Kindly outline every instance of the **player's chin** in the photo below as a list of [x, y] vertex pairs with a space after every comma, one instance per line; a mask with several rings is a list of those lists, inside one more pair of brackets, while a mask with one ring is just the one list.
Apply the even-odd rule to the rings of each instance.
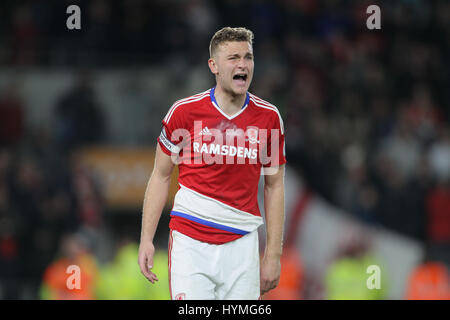
[[232, 86], [232, 90], [235, 95], [243, 95], [247, 93], [249, 87], [250, 86], [246, 84], [244, 85], [236, 85]]

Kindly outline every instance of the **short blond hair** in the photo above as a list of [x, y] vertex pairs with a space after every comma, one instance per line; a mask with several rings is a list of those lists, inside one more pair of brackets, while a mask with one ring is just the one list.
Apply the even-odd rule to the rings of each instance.
[[233, 41], [244, 42], [248, 42], [251, 46], [253, 43], [254, 35], [252, 31], [248, 29], [241, 27], [234, 27], [236, 28], [228, 27], [224, 27], [216, 32], [212, 38], [210, 42], [209, 51], [211, 58], [219, 45], [225, 42]]

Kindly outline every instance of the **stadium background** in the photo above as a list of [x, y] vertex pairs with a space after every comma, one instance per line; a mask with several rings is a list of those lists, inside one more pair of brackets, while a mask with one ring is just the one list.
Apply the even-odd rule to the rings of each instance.
[[[159, 0], [22, 1], [2, 0], [0, 6], [0, 299], [167, 299], [167, 260], [168, 212], [176, 186], [175, 181], [157, 233], [158, 258], [154, 268], [162, 280], [153, 288], [140, 274], [136, 263], [143, 192], [153, 165], [153, 152], [162, 119], [173, 101], [210, 88], [215, 82], [207, 67], [209, 38], [222, 26], [245, 26], [254, 31], [255, 71], [251, 92], [277, 105], [285, 122], [288, 165], [286, 179], [286, 244], [280, 287], [268, 299], [370, 299], [449, 298], [448, 269], [450, 262], [450, 135], [449, 127], [450, 85], [450, 2], [433, 0], [365, 1], [310, 0], [254, 1]], [[67, 290], [65, 269], [70, 263], [81, 266], [82, 290]], [[72, 3], [81, 7], [81, 30], [66, 29], [66, 7]], [[367, 7], [372, 4], [380, 5], [382, 30], [366, 29]], [[369, 290], [366, 286], [368, 265], [381, 266], [381, 289]]]

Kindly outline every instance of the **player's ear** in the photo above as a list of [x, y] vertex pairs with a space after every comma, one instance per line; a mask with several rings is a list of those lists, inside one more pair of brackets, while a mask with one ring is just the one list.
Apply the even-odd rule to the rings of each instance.
[[208, 65], [212, 73], [216, 75], [218, 72], [217, 64], [216, 63], [214, 59], [215, 58], [210, 58], [208, 61]]

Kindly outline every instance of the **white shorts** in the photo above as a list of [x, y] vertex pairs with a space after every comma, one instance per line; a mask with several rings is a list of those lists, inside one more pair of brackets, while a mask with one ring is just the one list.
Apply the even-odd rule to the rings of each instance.
[[259, 242], [257, 229], [250, 233], [236, 240], [220, 245], [211, 244], [193, 239], [179, 232], [172, 230], [169, 237], [169, 281], [172, 300], [210, 300], [214, 299], [223, 300], [257, 300], [260, 296]]

